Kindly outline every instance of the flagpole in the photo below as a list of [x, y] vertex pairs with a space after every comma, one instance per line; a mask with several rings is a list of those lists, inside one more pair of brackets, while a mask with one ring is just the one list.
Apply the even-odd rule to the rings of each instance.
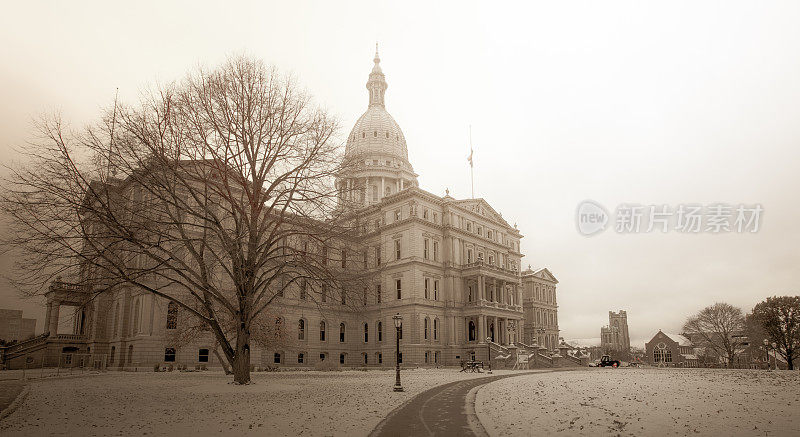
[[470, 155], [469, 160], [470, 164], [471, 180], [471, 198], [474, 199], [474, 170], [472, 157], [473, 151], [472, 141], [471, 130], [471, 125], [469, 125], [469, 131], [470, 151]]

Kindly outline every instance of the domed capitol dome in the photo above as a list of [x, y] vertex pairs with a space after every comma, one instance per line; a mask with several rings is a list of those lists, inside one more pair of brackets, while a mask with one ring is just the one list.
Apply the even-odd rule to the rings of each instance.
[[380, 60], [376, 44], [376, 50], [373, 67], [366, 85], [369, 95], [369, 107], [356, 122], [348, 137], [345, 150], [346, 170], [338, 179], [338, 185], [341, 201], [355, 206], [364, 206], [378, 202], [385, 197], [409, 187], [417, 185], [417, 178], [409, 161], [406, 141], [400, 126], [385, 109], [385, 92], [388, 86], [380, 66]]

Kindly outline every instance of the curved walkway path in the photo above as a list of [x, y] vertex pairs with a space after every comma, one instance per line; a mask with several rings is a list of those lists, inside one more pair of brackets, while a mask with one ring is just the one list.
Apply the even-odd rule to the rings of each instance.
[[370, 437], [407, 436], [485, 436], [486, 433], [474, 412], [474, 394], [480, 386], [500, 379], [537, 373], [546, 373], [565, 370], [575, 370], [583, 368], [557, 368], [555, 369], [546, 369], [463, 380], [438, 386], [421, 393], [391, 412], [376, 427], [370, 434]]

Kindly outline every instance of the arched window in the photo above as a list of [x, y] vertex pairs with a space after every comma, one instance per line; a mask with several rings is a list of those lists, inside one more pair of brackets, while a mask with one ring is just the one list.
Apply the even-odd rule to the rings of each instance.
[[340, 323], [340, 342], [344, 342], [345, 340], [345, 325], [344, 323]]
[[377, 341], [380, 342], [382, 341], [382, 322], [379, 321], [377, 324]]
[[320, 341], [325, 341], [326, 339], [325, 335], [326, 325], [324, 321], [321, 321], [320, 324]]
[[434, 340], [438, 340], [438, 319], [434, 319], [433, 322], [433, 338]]
[[171, 300], [168, 304], [167, 310], [166, 329], [176, 329], [177, 327], [178, 304]]
[[368, 323], [364, 323], [364, 341], [365, 343], [368, 342]]
[[473, 321], [469, 321], [468, 328], [468, 337], [469, 341], [475, 341], [476, 337], [475, 327], [475, 323]]
[[298, 339], [301, 340], [305, 340], [305, 322], [302, 318], [298, 322]]

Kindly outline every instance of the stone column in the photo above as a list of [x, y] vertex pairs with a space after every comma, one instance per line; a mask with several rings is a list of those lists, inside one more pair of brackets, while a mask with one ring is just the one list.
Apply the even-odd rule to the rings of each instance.
[[383, 177], [381, 177], [380, 188], [380, 193], [379, 191], [378, 199], [379, 201], [383, 199], [385, 191], [385, 178]]
[[52, 308], [52, 302], [47, 301], [46, 306], [46, 316], [44, 320], [44, 328], [46, 332], [49, 328]]
[[484, 315], [479, 315], [478, 320], [478, 336], [477, 340], [481, 343], [485, 342], [486, 337], [485, 333], [486, 321], [486, 316]]
[[57, 335], [58, 325], [60, 306], [60, 301], [52, 301], [51, 304], [50, 318], [48, 322], [48, 329], [51, 337]]
[[499, 327], [498, 322], [498, 317], [494, 316], [493, 318], [494, 330], [494, 342], [499, 343], [500, 343]]
[[401, 177], [400, 182], [400, 190], [403, 190], [404, 188], [404, 181]]
[[478, 287], [476, 299], [478, 301], [485, 299], [484, 288], [484, 280], [483, 275], [478, 275], [478, 284], [477, 289]]

